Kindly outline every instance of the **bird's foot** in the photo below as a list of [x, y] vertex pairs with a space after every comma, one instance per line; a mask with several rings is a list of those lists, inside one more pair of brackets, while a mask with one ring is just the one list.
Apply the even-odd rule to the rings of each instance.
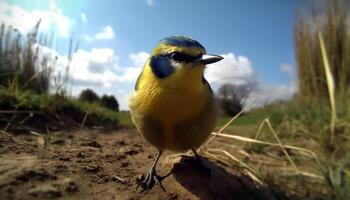
[[138, 184], [137, 189], [140, 185], [142, 188], [141, 192], [144, 192], [149, 190], [152, 189], [155, 184], [159, 184], [163, 191], [165, 191], [165, 189], [163, 185], [162, 184], [162, 180], [166, 177], [162, 177], [156, 174], [156, 170], [153, 168], [152, 168], [147, 175], [145, 179], [144, 177], [138, 179], [137, 184]]

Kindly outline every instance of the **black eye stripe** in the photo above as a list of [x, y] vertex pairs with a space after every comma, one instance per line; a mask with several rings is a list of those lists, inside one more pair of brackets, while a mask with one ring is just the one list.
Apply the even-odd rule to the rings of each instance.
[[203, 56], [201, 55], [196, 56], [192, 56], [179, 52], [173, 52], [167, 55], [172, 59], [176, 61], [183, 62], [190, 62]]

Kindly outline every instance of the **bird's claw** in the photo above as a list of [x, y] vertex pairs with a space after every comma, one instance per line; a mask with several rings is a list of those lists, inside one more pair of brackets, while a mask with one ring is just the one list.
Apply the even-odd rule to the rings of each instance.
[[155, 184], [159, 184], [163, 191], [166, 191], [163, 185], [162, 184], [162, 180], [165, 178], [156, 174], [156, 173], [155, 169], [151, 169], [145, 179], [142, 175], [142, 178], [139, 178], [138, 182], [137, 185], [138, 183], [137, 189], [140, 185], [142, 188], [141, 193], [149, 190], [152, 189]]

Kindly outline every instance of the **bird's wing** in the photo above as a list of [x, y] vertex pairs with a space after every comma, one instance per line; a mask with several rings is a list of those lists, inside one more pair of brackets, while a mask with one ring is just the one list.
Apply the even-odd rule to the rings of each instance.
[[174, 138], [172, 145], [172, 149], [180, 151], [192, 148], [196, 148], [200, 146], [209, 136], [213, 129], [214, 129], [217, 117], [217, 103], [214, 98], [210, 98], [210, 99], [206, 106], [204, 106], [202, 110], [199, 114], [192, 118], [182, 122], [174, 125]]
[[210, 94], [213, 95], [213, 92], [211, 87], [209, 83], [204, 77], [205, 76], [202, 76], [202, 80], [203, 84], [207, 86]]
[[131, 115], [132, 119], [135, 125], [141, 134], [148, 142], [154, 146], [159, 149], [164, 149], [165, 141], [166, 143], [165, 136], [165, 130], [160, 121], [149, 116], [144, 114], [140, 114], [139, 111], [133, 112], [132, 110]]
[[143, 75], [143, 70], [138, 77], [135, 85], [135, 88], [134, 88], [136, 92], [138, 89], [138, 85], [139, 87], [140, 80]]

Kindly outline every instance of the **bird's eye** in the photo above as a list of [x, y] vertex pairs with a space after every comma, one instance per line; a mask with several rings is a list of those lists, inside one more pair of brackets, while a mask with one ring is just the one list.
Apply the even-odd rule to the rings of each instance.
[[186, 61], [188, 60], [188, 56], [182, 53], [178, 52], [172, 52], [170, 55], [171, 58], [176, 61], [183, 62], [181, 61]]

